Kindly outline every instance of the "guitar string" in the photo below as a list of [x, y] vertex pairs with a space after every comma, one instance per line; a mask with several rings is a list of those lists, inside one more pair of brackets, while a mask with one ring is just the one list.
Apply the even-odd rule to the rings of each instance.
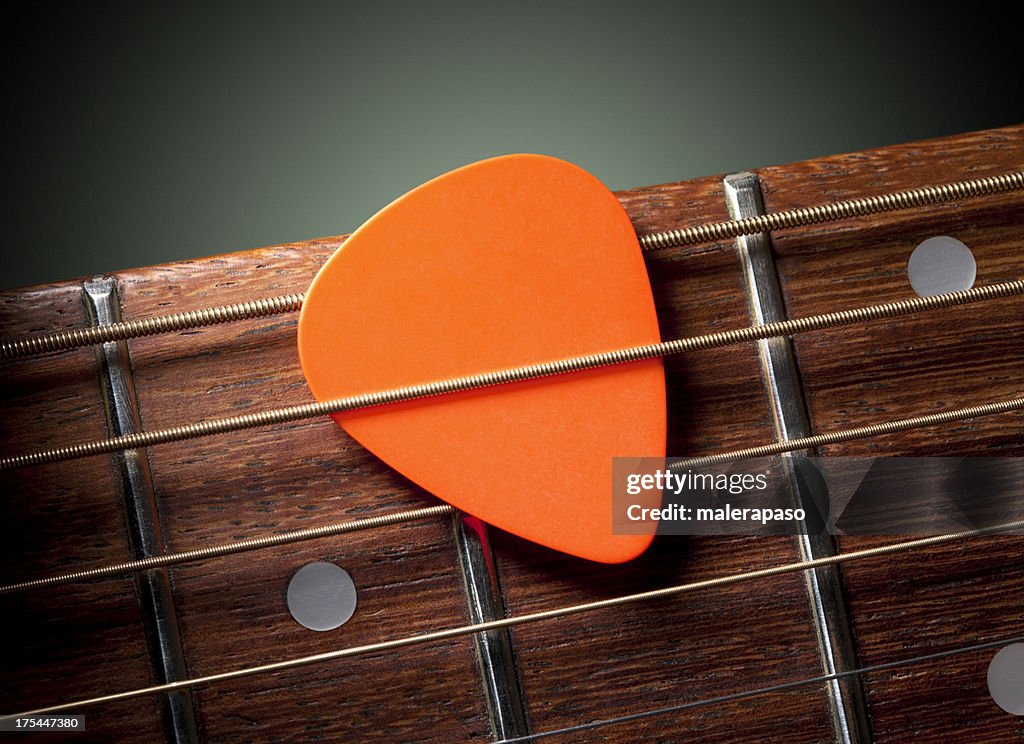
[[[447, 515], [456, 511], [449, 504], [402, 511], [242, 540], [230, 543], [159, 555], [87, 569], [83, 569], [0, 586], [0, 595], [133, 573], [145, 570], [171, 566], [364, 530]], [[985, 405], [949, 410], [940, 413], [883, 422], [863, 427], [829, 432], [802, 438], [785, 440], [718, 454], [690, 458], [674, 462], [668, 466], [670, 470], [681, 470], [743, 459], [752, 459], [861, 439], [877, 437], [909, 430], [1024, 409], [1024, 397]]]
[[[651, 251], [725, 240], [764, 232], [837, 221], [879, 213], [907, 210], [923, 206], [945, 204], [953, 201], [1024, 190], [1024, 170], [993, 176], [919, 187], [906, 190], [781, 211], [753, 217], [696, 225], [685, 228], [648, 233], [638, 236], [642, 250]], [[11, 359], [72, 349], [105, 342], [118, 341], [298, 311], [304, 300], [302, 292], [257, 300], [67, 331], [59, 331], [7, 341], [0, 343], [0, 359]]]
[[0, 458], [0, 471], [32, 465], [57, 462], [318, 417], [399, 402], [437, 396], [683, 353], [832, 328], [1020, 295], [1024, 293], [1024, 279], [927, 297], [916, 298], [702, 335], [539, 363], [334, 399], [185, 424], [164, 429], [144, 431]]
[[765, 695], [791, 691], [803, 687], [820, 684], [902, 668], [970, 653], [975, 653], [1024, 641], [1024, 636], [1016, 636], [995, 641], [976, 643], [938, 652], [877, 664], [825, 675], [769, 685], [758, 688], [678, 704], [607, 719], [601, 719], [582, 724], [539, 732], [520, 737], [497, 740], [494, 744], [517, 744], [521, 742], [531, 742], [537, 739], [576, 733], [694, 709], [743, 700]]
[[447, 515], [455, 512], [455, 508], [447, 504], [439, 504], [434, 506], [388, 513], [366, 518], [355, 519], [318, 527], [290, 531], [277, 534], [246, 539], [235, 542], [183, 551], [163, 554], [89, 569], [78, 570], [43, 578], [0, 586], [0, 595], [82, 581], [104, 578], [199, 561], [320, 538], [344, 534]]
[[255, 675], [277, 672], [331, 661], [442, 641], [469, 635], [633, 604], [752, 581], [854, 561], [905, 553], [985, 535], [994, 535], [1024, 528], [1024, 519], [997, 525], [879, 546], [802, 561], [778, 565], [630, 594], [483, 622], [453, 627], [259, 665], [239, 668], [233, 670], [52, 705], [10, 715], [4, 718], [47, 715], [156, 694], [209, 685]]
[[[762, 227], [758, 227], [758, 229], [752, 229], [748, 232], [738, 232], [732, 233], [731, 237], [732, 236], [740, 235], [745, 234], [749, 234], [753, 232], [761, 232], [767, 229], [779, 229], [778, 227], [770, 226], [766, 228]], [[293, 305], [301, 305], [301, 295], [296, 296], [290, 296], [289, 298], [285, 298]], [[713, 227], [720, 227], [723, 229], [736, 229], [727, 227], [730, 223], [718, 223], [718, 225]], [[685, 237], [679, 238], [677, 240], [684, 241], [689, 240], [685, 236], [685, 233], [678, 231], [674, 231]], [[803, 223], [797, 222], [792, 224], [810, 224], [810, 222], [821, 221], [816, 219], [809, 219], [808, 221]], [[769, 219], [777, 215], [767, 215], [757, 219]], [[655, 247], [668, 247], [668, 244], [664, 244], [662, 245], [655, 245]], [[84, 345], [90, 343], [96, 343], [96, 341], [86, 341], [85, 344], [77, 344], [80, 345]], [[649, 241], [645, 246], [645, 248], [650, 247], [648, 246], [652, 245]], [[815, 438], [807, 438], [808, 443]], [[880, 209], [878, 210], [871, 210], [874, 211], [889, 211]], [[742, 225], [738, 227], [742, 230], [744, 229]], [[822, 678], [823, 681], [827, 681], [828, 678]], [[853, 216], [855, 215], [851, 213], [852, 214], [842, 216]], [[220, 322], [227, 322], [227, 320], [217, 321]], [[247, 317], [255, 317], [255, 315], [251, 315]], [[806, 446], [813, 446], [808, 444], [803, 445]], [[271, 302], [277, 298], [272, 298]], [[250, 305], [254, 303], [252, 303], [244, 303]], [[206, 311], [197, 311], [201, 313]], [[733, 221], [736, 222], [742, 222], [740, 221]], [[651, 237], [650, 235], [645, 237]], [[673, 240], [678, 238], [672, 238]], [[298, 310], [298, 307], [294, 308]], [[446, 507], [440, 507], [443, 509]], [[871, 213], [869, 212], [863, 212], [866, 213]], [[840, 205], [843, 203], [839, 203]]]

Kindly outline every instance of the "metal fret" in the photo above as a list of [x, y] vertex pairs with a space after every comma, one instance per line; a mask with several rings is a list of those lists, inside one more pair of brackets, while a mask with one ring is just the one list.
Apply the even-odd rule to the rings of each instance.
[[[803, 573], [824, 674], [831, 676], [826, 686], [836, 740], [848, 744], [871, 742], [870, 726], [863, 690], [858, 676], [835, 676], [858, 665], [839, 566], [831, 565]], [[785, 337], [758, 340], [757, 346], [762, 375], [772, 414], [775, 433], [779, 440], [801, 439], [811, 435], [804, 395], [790, 338]], [[786, 320], [786, 314], [769, 233], [737, 237], [737, 252], [741, 265], [745, 291], [752, 321], [759, 325]], [[753, 173], [740, 173], [725, 177], [724, 184], [730, 215], [738, 220], [765, 214], [759, 178]], [[826, 532], [815, 534], [797, 534], [799, 555], [805, 560], [835, 555], [838, 551], [833, 537]], [[816, 512], [815, 505], [802, 480], [796, 476], [792, 456], [788, 452], [783, 461], [792, 498], [795, 504], [810, 513]]]
[[[137, 575], [139, 596], [149, 649], [158, 683], [171, 683], [187, 678], [187, 670], [181, 641], [170, 579], [166, 568], [152, 568]], [[130, 546], [136, 560], [163, 554], [165, 550], [147, 454], [143, 448], [114, 453], [119, 487], [123, 497]], [[112, 436], [131, 434], [142, 429], [127, 344], [121, 342], [107, 342], [95, 348], [108, 427]], [[175, 744], [198, 744], [199, 737], [191, 691], [186, 689], [166, 693], [163, 709], [164, 721], [169, 740]], [[98, 277], [83, 283], [83, 298], [87, 316], [96, 328], [120, 321], [120, 302], [114, 281], [108, 278]]]
[[[481, 673], [487, 706], [493, 732], [498, 740], [528, 736], [530, 729], [510, 628], [501, 628], [476, 634], [474, 638], [478, 665]], [[457, 512], [453, 520], [454, 535], [466, 592], [471, 623], [478, 624], [501, 619], [506, 616], [502, 592], [494, 555], [491, 549], [487, 527], [480, 520]]]
[[[511, 628], [517, 626], [522, 622], [530, 622], [541, 619], [563, 617], [567, 614], [566, 608], [556, 608], [555, 612], [544, 617], [536, 617], [537, 613], [523, 618], [507, 617], [500, 607], [500, 589], [491, 596], [499, 598], [499, 604], [488, 610], [476, 608], [471, 604], [471, 619], [468, 621], [475, 625], [471, 630], [474, 634], [474, 642], [478, 643], [478, 647], [484, 637], [497, 634], [503, 631], [508, 634]], [[184, 679], [179, 683], [161, 687], [163, 692], [178, 690], [182, 691], [191, 689], [192, 685], [222, 683], [228, 680], [237, 679], [251, 674], [266, 673], [271, 674], [276, 670], [302, 666], [307, 663], [314, 663], [325, 660], [325, 656], [314, 660], [311, 656], [300, 659], [291, 659], [271, 664], [265, 664], [261, 667], [252, 667], [248, 669], [232, 669], [226, 665], [219, 668], [215, 667], [212, 671], [224, 672], [193, 680]], [[950, 417], [942, 418], [944, 414], [940, 414], [931, 417], [925, 416], [894, 422], [884, 422], [880, 424], [874, 424], [870, 427], [864, 427], [846, 432], [832, 432], [828, 434], [819, 436], [830, 437], [849, 436], [880, 436], [889, 432], [901, 430], [897, 427], [905, 426], [915, 426], [930, 425], [942, 421], [953, 421]], [[265, 541], [275, 540], [282, 538], [281, 542], [317, 537], [321, 537], [328, 533], [319, 531], [323, 528], [315, 528], [308, 530], [303, 530], [301, 537], [298, 532], [286, 536], [278, 535], [266, 535], [262, 537], [255, 537], [245, 541], [243, 545], [238, 546], [232, 545], [230, 552], [241, 552], [241, 550], [253, 549], [266, 545]], [[375, 647], [359, 649], [357, 654], [356, 649], [344, 649], [342, 653], [336, 656], [332, 654], [330, 658], [342, 658], [353, 657], [362, 653], [371, 653], [375, 650], [383, 650], [407, 648], [419, 643], [427, 643], [431, 639], [418, 639], [413, 640], [401, 639], [383, 640], [376, 644], [371, 644]], [[827, 211], [814, 212], [815, 207], [810, 210], [792, 210], [794, 224], [809, 224], [809, 222], [818, 221], [816, 215], [824, 215], [824, 221], [830, 221], [834, 219], [843, 219], [847, 217], [856, 216], [858, 212], [842, 213], [835, 211], [830, 213], [825, 209], [830, 205], [826, 205], [819, 209]], [[975, 406], [970, 409], [961, 409], [955, 413], [959, 417], [963, 415], [975, 415], [979, 416], [1002, 411], [1019, 410], [1024, 407], [1024, 401], [1017, 400], [1015, 401], [1008, 401], [982, 406]], [[861, 670], [855, 667], [846, 667], [846, 671], [841, 671], [801, 683], [812, 684], [824, 684], [830, 687], [834, 681], [843, 680], [875, 667], [869, 667]], [[811, 582], [812, 576], [826, 570], [826, 567], [834, 567], [843, 562], [854, 557], [841, 556], [836, 558], [835, 563], [827, 563], [811, 561], [803, 561], [802, 567], [812, 567], [801, 574], [804, 580]], [[821, 441], [843, 441], [838, 439], [829, 440], [825, 439], [818, 440], [813, 437], [808, 437], [809, 431], [804, 431], [802, 436], [798, 429], [791, 429], [787, 435], [796, 438], [792, 445], [800, 444], [804, 446]], [[720, 228], [727, 231], [736, 229], [745, 230], [751, 229], [754, 233], [761, 223], [755, 222], [746, 222], [742, 220], [737, 220], [730, 223], [721, 223], [725, 226], [733, 226]], [[204, 558], [222, 550], [227, 553], [227, 546], [213, 546], [212, 550], [202, 549], [187, 552], [190, 560], [201, 560], [203, 557], [196, 557], [201, 553]], [[157, 560], [162, 561], [160, 565], [168, 565], [186, 560], [186, 552], [176, 554], [167, 554], [154, 556]], [[700, 238], [706, 235], [712, 235], [720, 226], [710, 225], [712, 226], [697, 226], [705, 229], [702, 234], [700, 230], [692, 231], [687, 235], [693, 236], [694, 242], [700, 242]], [[888, 211], [892, 209], [903, 209], [909, 206], [896, 201], [880, 201], [878, 211]], [[630, 711], [617, 711], [613, 710], [599, 711], [599, 714], [604, 713], [610, 716], [617, 716], [616, 720], [628, 720], [628, 714], [635, 711], [635, 705]], [[487, 587], [492, 578], [481, 576], [472, 582], [479, 588]], [[137, 698], [139, 690], [129, 694], [116, 694], [107, 699], [124, 700], [130, 698]], [[444, 636], [451, 637], [453, 631], [459, 634], [466, 629], [450, 629], [438, 631], [434, 638]], [[579, 606], [571, 609], [573, 611], [583, 612], [601, 608], [593, 604]], [[395, 515], [394, 520], [387, 523], [396, 523], [412, 517], [413, 511], [402, 515]], [[214, 322], [227, 322], [238, 319], [243, 316], [234, 317], [231, 313], [220, 317]], [[729, 585], [730, 581], [723, 581], [717, 584], [713, 578], [708, 583], [700, 582], [705, 587]], [[647, 598], [658, 596], [677, 596], [679, 591], [689, 591], [680, 587], [675, 587], [675, 591], [671, 594], [653, 594]], [[641, 601], [636, 597], [618, 597], [614, 601], [624, 603], [630, 601]], [[483, 558], [485, 562], [489, 554], [485, 544], [482, 551], [477, 553], [477, 559]], [[363, 526], [370, 527], [372, 521], [379, 518], [374, 517], [367, 520], [358, 520], [361, 530]], [[139, 570], [139, 562], [133, 562], [134, 566], [125, 568], [129, 564], [124, 564], [117, 570]], [[709, 250], [721, 251], [729, 249], [720, 242]], [[63, 694], [51, 690], [51, 696], [56, 699], [67, 699]], [[951, 192], [946, 198], [951, 201], [964, 195]], [[553, 732], [540, 732], [535, 730], [533, 735], [527, 734], [525, 738], [530, 738], [534, 735], [547, 735]], [[439, 510], [438, 515], [450, 509], [448, 506], [432, 507]], [[999, 209], [998, 205], [1009, 203], [1006, 199], [998, 200], [992, 199], [998, 203], [993, 208]], [[398, 662], [408, 662], [408, 659], [404, 659], [404, 654], [394, 654], [399, 657]], [[660, 248], [648, 242], [645, 248], [651, 250]], [[468, 689], [473, 690], [473, 679], [471, 674], [467, 680], [470, 685]], [[145, 694], [162, 692], [155, 688], [142, 692]], [[698, 703], [715, 705], [715, 700], [707, 700]], [[298, 304], [294, 307], [280, 312], [290, 312], [298, 309]], [[347, 529], [339, 529], [332, 534], [338, 534], [349, 531]], [[427, 510], [414, 510], [418, 513], [416, 518], [422, 518], [422, 512]], [[80, 343], [80, 339], [73, 339], [75, 345], [87, 345], [84, 343]], [[717, 714], [717, 710], [709, 709], [709, 714], [713, 716]], [[965, 400], [956, 405], [965, 405], [973, 401]], [[187, 340], [182, 333], [182, 338], [176, 339], [179, 343]], [[494, 729], [497, 733], [500, 729], [500, 724], [496, 723]], [[861, 202], [865, 200], [852, 200], [848, 203], [856, 205], [855, 202]], [[485, 670], [483, 675], [486, 679], [491, 673]], [[808, 222], [800, 222], [806, 213]], [[87, 571], [93, 579], [99, 575]], [[617, 606], [612, 604], [601, 604], [602, 607]], [[780, 575], [777, 573], [766, 573], [765, 576]], [[205, 320], [200, 318], [200, 325], [206, 324]], [[495, 720], [495, 713], [491, 710], [492, 720]], [[78, 694], [80, 695], [88, 691], [79, 690]], [[57, 577], [62, 579], [55, 583], [62, 583], [64, 577]], [[115, 567], [106, 566], [104, 571]], [[801, 553], [802, 557], [807, 557], [807, 553]], [[122, 332], [131, 332], [131, 329], [126, 329]], [[475, 603], [476, 599], [471, 598], [470, 602]], [[250, 664], [255, 663], [251, 660], [245, 661]], [[963, 549], [970, 550], [969, 544]], [[699, 572], [696, 576], [702, 576], [703, 572]], [[164, 332], [159, 329], [152, 332]], [[758, 344], [766, 346], [771, 346], [771, 344]], [[257, 659], [256, 662], [263, 662], [264, 660]], [[489, 587], [495, 588], [492, 582]], [[579, 720], [587, 720], [581, 716]], [[783, 228], [788, 225], [778, 225]], [[697, 581], [692, 586], [697, 587]], [[814, 691], [808, 689], [808, 694]], [[679, 706], [679, 709], [684, 709], [684, 706]], [[581, 725], [580, 730], [586, 730]], [[925, 203], [939, 203], [926, 201]], [[460, 546], [460, 553], [464, 552]], [[164, 330], [173, 330], [168, 327]], [[219, 302], [227, 300], [214, 300]], [[212, 431], [204, 433], [217, 433]], [[873, 210], [873, 205], [868, 205]], [[298, 302], [301, 303], [301, 295]], [[351, 529], [357, 529], [354, 525]], [[465, 558], [465, 554], [459, 557]], [[110, 571], [106, 575], [114, 573]], [[88, 703], [96, 701], [84, 701]], [[463, 526], [460, 521], [458, 525]], [[877, 552], [872, 555], [879, 555]], [[425, 394], [435, 394], [429, 392]], [[470, 554], [466, 550], [466, 555]], [[216, 568], [211, 565], [211, 569]], [[268, 683], [273, 684], [272, 680]], [[904, 413], [899, 415], [908, 415]], [[840, 739], [846, 741], [849, 739]], [[20, 590], [20, 587], [15, 589]]]

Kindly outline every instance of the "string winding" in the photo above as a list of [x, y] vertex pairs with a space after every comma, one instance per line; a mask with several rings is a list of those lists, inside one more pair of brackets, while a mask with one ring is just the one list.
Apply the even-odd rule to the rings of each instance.
[[[703, 349], [713, 348], [1024, 294], [1024, 281], [1015, 281], [934, 297], [908, 300], [553, 361], [325, 401], [200, 422], [2, 458], [0, 470], [71, 459], [315, 417], [407, 400], [439, 395]], [[43, 715], [188, 688], [511, 627], [849, 562], [902, 553], [973, 537], [1024, 529], [1023, 520], [992, 527], [909, 541], [687, 583], [634, 594], [425, 633], [45, 707], [16, 715]], [[1024, 171], [954, 182], [638, 236], [645, 252], [724, 240], [748, 235], [1024, 189]], [[11, 359], [297, 311], [305, 298], [299, 293], [264, 299], [7, 341], [0, 344], [0, 359]], [[149, 569], [453, 513], [447, 504], [239, 541], [226, 545], [172, 553], [0, 587], [0, 594]], [[967, 407], [679, 461], [671, 467], [680, 468], [781, 453], [1011, 411], [1024, 408], [1024, 397]], [[516, 741], [567, 733], [874, 672], [994, 647], [1022, 639], [1011, 638], [770, 686], [537, 734]]]
[[[766, 214], [758, 216], [644, 234], [639, 236], [640, 248], [649, 251], [720, 241], [741, 236], [906, 209], [1005, 192], [1024, 190], [1024, 171], [1016, 171], [994, 176], [964, 180]], [[197, 328], [236, 321], [298, 311], [303, 303], [303, 295], [299, 293], [246, 302], [67, 331], [54, 332], [0, 343], [0, 359], [11, 359], [78, 348], [84, 346]]]
[[301, 307], [304, 297], [303, 293], [297, 293], [263, 299], [184, 312], [144, 319], [131, 320], [24, 338], [0, 344], [0, 359], [11, 359], [44, 353], [68, 350], [90, 345], [131, 339], [261, 317], [298, 311]]
[[325, 401], [302, 404], [235, 416], [201, 421], [164, 429], [139, 432], [0, 458], [0, 470], [57, 462], [312, 418], [404, 401], [436, 396], [688, 352], [813, 331], [1024, 294], [1024, 279], [957, 292], [900, 301], [713, 333], [535, 364], [407, 386]]
[[640, 237], [641, 246], [647, 250], [670, 248], [724, 240], [765, 232], [813, 224], [837, 221], [855, 217], [945, 203], [955, 200], [1024, 189], [1024, 172], [1011, 172], [995, 176], [921, 187], [869, 197], [857, 198], [809, 207], [798, 208], [739, 219], [647, 234]]

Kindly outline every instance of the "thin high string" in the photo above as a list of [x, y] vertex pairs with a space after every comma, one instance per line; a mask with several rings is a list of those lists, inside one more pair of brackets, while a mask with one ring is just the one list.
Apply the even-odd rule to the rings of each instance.
[[662, 342], [431, 382], [341, 398], [192, 423], [164, 429], [140, 432], [0, 458], [0, 470], [57, 462], [283, 423], [394, 403], [644, 360], [698, 350], [707, 349], [902, 316], [937, 309], [970, 304], [1024, 294], [1024, 281], [1019, 280], [928, 297], [911, 299]]
[[63, 703], [18, 713], [8, 717], [43, 715], [82, 709], [96, 705], [224, 682], [250, 676], [282, 671], [324, 662], [382, 652], [490, 631], [649, 601], [797, 572], [866, 559], [915, 551], [968, 538], [1024, 529], [1024, 519], [989, 527], [924, 538], [728, 575], [653, 590], [490, 621], [460, 626], [266, 664], [241, 668], [214, 674]]
[[[952, 182], [766, 214], [748, 218], [696, 225], [686, 228], [644, 234], [639, 237], [641, 248], [646, 251], [693, 245], [806, 225], [832, 222], [879, 213], [898, 211], [929, 205], [945, 204], [957, 200], [1024, 190], [1024, 172], [1016, 171], [995, 176]], [[95, 344], [148, 336], [297, 311], [301, 308], [304, 296], [299, 293], [258, 300], [68, 331], [59, 331], [0, 343], [0, 359], [11, 359], [72, 349]]]
[[799, 688], [823, 684], [848, 678], [867, 675], [961, 655], [1000, 647], [1024, 641], [1024, 636], [1017, 636], [999, 640], [972, 644], [948, 650], [858, 668], [815, 677], [801, 679], [718, 696], [607, 719], [602, 719], [564, 728], [554, 729], [515, 738], [498, 740], [495, 744], [512, 744], [522, 742], [531, 742], [537, 739], [580, 732], [705, 707], [772, 694], [791, 691]]
[[[252, 538], [220, 545], [160, 555], [87, 569], [83, 569], [0, 586], [0, 595], [44, 588], [80, 581], [93, 580], [198, 561], [261, 549], [451, 514], [456, 510], [446, 503], [434, 506], [390, 513], [327, 525]], [[948, 410], [940, 413], [878, 423], [870, 426], [824, 433], [810, 437], [786, 440], [728, 452], [676, 461], [668, 467], [673, 471], [744, 459], [750, 459], [796, 451], [865, 438], [871, 438], [913, 429], [1024, 409], [1024, 397], [987, 405]]]
[[[229, 322], [230, 320], [239, 319], [242, 317], [259, 317], [259, 314], [245, 315], [239, 315], [239, 317], [228, 317], [233, 314], [230, 312], [219, 314], [223, 318], [219, 320], [213, 320], [210, 324], [213, 322]], [[828, 681], [832, 677], [822, 677], [795, 683], [789, 683], [783, 686], [785, 687], [789, 687], [801, 684], [810, 684], [823, 681]], [[887, 665], [880, 665], [879, 668], [884, 667], [912, 663], [932, 657], [916, 657], [915, 659], [899, 661], [900, 662], [892, 662]], [[721, 237], [734, 237], [737, 235], [750, 234], [754, 232], [760, 232], [766, 229], [780, 229], [777, 227], [773, 227], [769, 226], [769, 228], [752, 229], [748, 232], [737, 232], [730, 235], [723, 233]], [[811, 211], [805, 218], [809, 221], [803, 222], [795, 222], [792, 224], [809, 224], [816, 221], [831, 221], [829, 220], [821, 220], [813, 219], [813, 207]], [[292, 298], [297, 298], [294, 308], [274, 312], [290, 312], [294, 309], [298, 309], [301, 305], [302, 298], [301, 295], [293, 295]], [[988, 644], [979, 644], [974, 647], [966, 647], [961, 651], [965, 652], [971, 650], [975, 650], [979, 648], [985, 648], [994, 646], [997, 643], [992, 643]], [[833, 677], [837, 678], [841, 676], [860, 673], [867, 671], [871, 671], [875, 667], [870, 667], [863, 670], [855, 670], [838, 675], [833, 675]], [[986, 534], [990, 531], [975, 531], [971, 533], [957, 533], [960, 534], [966, 534], [967, 536], [981, 534]], [[1009, 529], [1015, 529], [1023, 525], [1020, 523], [1011, 523], [1011, 526], [1001, 526]], [[749, 696], [757, 693], [760, 691], [750, 691], [752, 692], [740, 693], [736, 693], [737, 696]], [[147, 694], [149, 690], [160, 693], [161, 689], [148, 688], [139, 694]], [[89, 341], [87, 340], [81, 343], [76, 343], [77, 346], [87, 345], [91, 343], [96, 343], [99, 341]], [[205, 678], [198, 679], [200, 680], [186, 681], [190, 684], [201, 684]], [[645, 248], [658, 247], [668, 247], [668, 244], [662, 245], [653, 245], [645, 244]], [[694, 704], [689, 704], [689, 706], [694, 706], [704, 704], [710, 704], [716, 701], [699, 702]], [[246, 671], [244, 670], [236, 670], [236, 672], [230, 672], [225, 674], [239, 676], [247, 676], [243, 674], [237, 674], [238, 671]], [[680, 233], [682, 237], [679, 240], [685, 241], [690, 240], [686, 233]], [[162, 689], [167, 690], [171, 690], [174, 684], [183, 684], [181, 683], [172, 683], [172, 685], [164, 686]], [[529, 622], [533, 620], [532, 616], [524, 616], [523, 622]], [[797, 213], [803, 210], [792, 210], [795, 219], [801, 217]], [[218, 314], [216, 311], [218, 309], [212, 309], [210, 317], [215, 318]], [[816, 562], [810, 561], [806, 567], [802, 570], [809, 570], [815, 566], [809, 565]], [[616, 598], [616, 600], [624, 600], [640, 595], [629, 595], [629, 597], [624, 597]], [[850, 214], [843, 214], [837, 219], [841, 219], [850, 216], [856, 216], [852, 213]], [[55, 709], [45, 709], [48, 710], [55, 710], [68, 709], [67, 707], [59, 706]], [[965, 410], [972, 410], [976, 411], [987, 407], [981, 406], [983, 407], [976, 407], [973, 409], [962, 409]], [[552, 617], [558, 617], [562, 616], [561, 610], [567, 609], [561, 607], [558, 615], [552, 615]], [[115, 699], [122, 699], [123, 693], [111, 697]], [[739, 226], [736, 228], [727, 228], [730, 229], [740, 229], [745, 230], [748, 228], [744, 226]], [[599, 607], [587, 608], [581, 609], [578, 611], [585, 611], [588, 609], [600, 609]], [[257, 670], [250, 673], [256, 673], [259, 671], [264, 671], [264, 668], [254, 668]], [[891, 210], [881, 208], [873, 211], [889, 211]], [[845, 558], [844, 556], [833, 556], [834, 559]], [[690, 244], [685, 242], [672, 244], [675, 245]], [[671, 587], [668, 589], [681, 589], [683, 585], [679, 587]], [[731, 223], [716, 223], [719, 225], [728, 225]], [[6, 343], [4, 346], [4, 356], [6, 356]], [[832, 563], [837, 563], [842, 562], [839, 560], [833, 560]], [[86, 701], [82, 704], [89, 704], [93, 701]], [[466, 631], [469, 632], [483, 632], [476, 630]], [[946, 652], [945, 655], [949, 655], [955, 652]], [[1006, 643], [1012, 642], [1016, 639], [1010, 639]], [[271, 298], [271, 302], [280, 298]], [[95, 699], [101, 702], [106, 699]], [[862, 214], [869, 214], [872, 212], [868, 211]], [[691, 242], [703, 242], [698, 240], [694, 240]], [[438, 631], [441, 633], [449, 632], [451, 631]], [[277, 671], [273, 669], [266, 669], [268, 671]], [[162, 332], [164, 331], [157, 330], [151, 332]], [[225, 679], [230, 679], [235, 677], [225, 677]], [[208, 311], [198, 311], [196, 312], [203, 313]], [[140, 323], [144, 323], [147, 321], [137, 321]], [[71, 704], [74, 708], [78, 704]], [[866, 427], [862, 430], [866, 430], [871, 427]], [[800, 570], [802, 569], [795, 568], [791, 570]], [[919, 417], [920, 420], [927, 417]], [[888, 432], [882, 431], [878, 433], [886, 433]], [[212, 675], [216, 677], [220, 677], [220, 675]], [[142, 335], [151, 335], [148, 333], [146, 334], [139, 334]], [[134, 336], [125, 336], [125, 338], [132, 337]], [[173, 330], [175, 329], [169, 328], [166, 330]], [[696, 462], [697, 460], [692, 461], [686, 461], [689, 462]], [[228, 307], [238, 307], [236, 306], [225, 306]], [[186, 327], [196, 327], [194, 326], [183, 326]], [[412, 645], [411, 643], [409, 644], [401, 644], [404, 645]], [[1019, 294], [1019, 292], [1014, 292], [1014, 294]], [[687, 705], [678, 707], [688, 707]], [[1022, 174], [1013, 174], [1019, 176]], [[743, 221], [734, 221], [738, 223]], [[268, 315], [273, 313], [264, 313]], [[997, 406], [1002, 404], [993, 404]], [[802, 440], [793, 440], [797, 442]], [[995, 530], [1000, 528], [991, 528]], [[775, 574], [766, 574], [770, 576]], [[656, 593], [647, 593], [651, 595]], [[654, 712], [649, 715], [651, 715], [658, 712]], [[622, 363], [620, 362], [611, 362], [614, 363]], [[829, 436], [827, 435], [818, 435], [821, 436]], [[602, 604], [600, 603], [591, 603], [594, 604]], [[419, 642], [427, 642], [425, 641], [416, 641]], [[345, 654], [348, 655], [356, 655], [354, 654]], [[784, 215], [787, 213], [779, 213]], [[39, 352], [31, 352], [35, 354]], [[779, 450], [783, 452], [787, 450]], [[913, 541], [917, 543], [921, 541]], [[765, 569], [769, 571], [773, 569]], [[665, 590], [657, 590], [661, 592]], [[1000, 644], [1004, 642], [996, 642]], [[393, 646], [396, 648], [401, 646]], [[371, 651], [367, 651], [364, 653], [368, 653]], [[268, 667], [273, 665], [265, 665]], [[129, 696], [137, 696], [133, 694]], [[245, 304], [252, 304], [250, 303], [242, 303]], [[173, 316], [165, 316], [168, 317], [175, 317]], [[1011, 409], [1003, 409], [1006, 410], [1013, 410]], [[805, 446], [812, 446], [810, 445], [802, 445]], [[938, 655], [931, 655], [937, 657]], [[691, 586], [697, 586], [696, 585], [689, 585]], [[1019, 189], [1019, 186], [1015, 187]], [[766, 217], [772, 217], [771, 215]], [[716, 237], [711, 239], [717, 239]], [[594, 366], [600, 366], [599, 364]], [[494, 384], [500, 384], [499, 382]], [[950, 537], [949, 535], [944, 537]], [[891, 552], [897, 552], [896, 550]], [[759, 571], [754, 573], [760, 573]], [[761, 579], [761, 576], [757, 577]], [[307, 663], [313, 663], [312, 661]], [[132, 691], [137, 693], [138, 691]], [[547, 735], [546, 733], [541, 735]], [[512, 623], [509, 623], [510, 626]]]
[[78, 570], [43, 578], [0, 586], [0, 595], [82, 581], [92, 580], [133, 573], [146, 570], [203, 561], [219, 557], [387, 526], [454, 514], [455, 508], [447, 504], [439, 504], [434, 506], [388, 513], [366, 518], [354, 519], [332, 524], [246, 539], [220, 545], [170, 553], [88, 569]]

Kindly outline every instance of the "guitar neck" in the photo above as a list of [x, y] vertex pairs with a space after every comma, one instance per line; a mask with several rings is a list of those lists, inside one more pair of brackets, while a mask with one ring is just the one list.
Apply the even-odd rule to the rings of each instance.
[[[693, 740], [1006, 741], [1024, 736], [1024, 720], [997, 708], [985, 687], [991, 648], [786, 689], [786, 684], [1018, 636], [1024, 583], [1024, 541], [1018, 536], [987, 537], [698, 592], [305, 666], [92, 706], [80, 741], [266, 741], [292, 739], [411, 741], [489, 740], [568, 729], [553, 741]], [[42, 588], [0, 596], [11, 632], [0, 709], [6, 713], [369, 644], [884, 544], [898, 538], [663, 537], [631, 564], [608, 567], [555, 553], [498, 531], [467, 527], [460, 515], [435, 517], [102, 580]], [[1, 519], [7, 583], [439, 503], [379, 461], [324, 418], [161, 445], [132, 454], [94, 457], [3, 472]], [[709, 455], [807, 432], [820, 433], [1018, 397], [1024, 387], [1024, 315], [1018, 298], [797, 336], [791, 341], [701, 351], [667, 360], [669, 455]], [[972, 248], [979, 285], [1024, 278], [1024, 194], [1012, 192], [783, 230], [762, 236], [651, 251], [646, 255], [663, 339], [744, 327], [755, 317], [801, 317], [912, 297], [906, 266], [912, 249], [930, 236], [951, 235]], [[0, 422], [5, 455], [311, 401], [297, 358], [295, 315], [280, 315], [4, 362], [5, 415]], [[711, 177], [618, 193], [639, 234], [747, 216], [761, 207], [770, 212], [1018, 170], [1024, 160], [1024, 125], [759, 170], [746, 180]], [[105, 317], [133, 319], [302, 291], [345, 237], [338, 236], [117, 273], [108, 284], [67, 281], [0, 294], [0, 335], [5, 339], [87, 325]], [[1024, 455], [1019, 412], [825, 446], [823, 457]], [[338, 630], [315, 633], [292, 620], [284, 597], [291, 575], [313, 561], [333, 561], [351, 574], [359, 594], [356, 615]]]

